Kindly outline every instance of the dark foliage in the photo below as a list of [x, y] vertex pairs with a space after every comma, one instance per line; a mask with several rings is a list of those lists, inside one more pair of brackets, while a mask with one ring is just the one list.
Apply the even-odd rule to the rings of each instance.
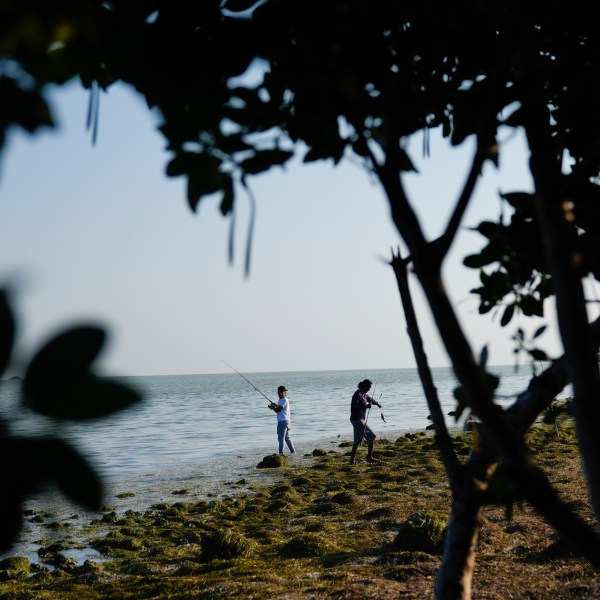
[[[22, 383], [24, 404], [36, 412], [58, 418], [87, 419], [105, 416], [141, 400], [137, 393], [119, 383], [96, 377], [91, 370], [92, 364], [100, 351], [106, 336], [102, 329], [91, 326], [83, 326], [65, 331], [48, 342], [31, 360]], [[74, 448], [60, 439], [32, 437], [17, 437], [10, 434], [10, 422], [0, 422], [0, 478], [2, 485], [0, 492], [0, 550], [8, 549], [21, 528], [21, 505], [28, 495], [43, 490], [46, 485], [54, 485], [72, 500], [89, 509], [99, 509], [102, 497], [102, 484], [92, 465]], [[7, 291], [0, 291], [0, 332], [1, 376], [9, 364], [15, 338], [15, 320], [11, 309]]]

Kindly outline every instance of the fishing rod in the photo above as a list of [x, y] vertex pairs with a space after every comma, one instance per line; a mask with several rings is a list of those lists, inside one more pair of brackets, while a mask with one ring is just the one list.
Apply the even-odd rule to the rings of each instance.
[[367, 430], [367, 423], [371, 408], [371, 405], [369, 405], [367, 412], [363, 429], [363, 432], [360, 445], [362, 446], [362, 445], [365, 440], [365, 438]]
[[239, 375], [249, 384], [257, 391], [266, 399], [269, 401], [270, 405], [274, 404], [265, 394], [250, 381], [241, 373], [234, 368], [230, 364], [223, 360], [223, 362]]
[[[361, 446], [363, 442], [364, 442], [367, 430], [367, 425], [372, 403], [371, 403], [368, 408], [367, 414], [366, 415], [365, 422], [363, 430], [363, 434], [361, 440]], [[385, 417], [384, 419], [383, 413], [381, 413], [381, 417], [384, 422], [386, 422]], [[373, 394], [375, 391], [376, 387], [377, 383], [376, 382], [373, 389]], [[380, 398], [382, 397], [382, 393], [380, 393]]]

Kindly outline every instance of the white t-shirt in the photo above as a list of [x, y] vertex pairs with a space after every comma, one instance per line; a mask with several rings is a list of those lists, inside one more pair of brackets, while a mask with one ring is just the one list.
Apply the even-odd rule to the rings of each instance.
[[284, 396], [279, 398], [278, 405], [284, 407], [281, 411], [277, 413], [277, 421], [291, 421], [290, 414], [290, 406], [288, 398]]

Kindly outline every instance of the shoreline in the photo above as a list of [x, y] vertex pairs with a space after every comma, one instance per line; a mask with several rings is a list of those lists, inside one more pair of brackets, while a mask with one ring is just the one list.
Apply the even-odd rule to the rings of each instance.
[[[105, 489], [103, 506], [97, 511], [89, 511], [72, 502], [57, 489], [51, 488], [27, 499], [24, 504], [24, 522], [18, 541], [7, 551], [0, 553], [0, 560], [16, 556], [23, 556], [33, 563], [39, 561], [38, 551], [42, 545], [38, 542], [50, 539], [54, 543], [59, 543], [68, 538], [82, 538], [84, 529], [91, 523], [110, 513], [118, 516], [133, 512], [143, 512], [158, 504], [212, 500], [221, 500], [235, 495], [252, 494], [257, 487], [273, 485], [285, 478], [287, 469], [307, 467], [314, 461], [314, 452], [321, 450], [343, 453], [347, 451], [346, 445], [351, 444], [351, 439], [323, 437], [318, 439], [298, 444], [298, 452], [292, 455], [285, 451], [289, 464], [287, 468], [263, 469], [256, 467], [265, 456], [273, 455], [272, 448], [259, 447], [251, 449], [251, 453], [243, 456], [236, 452], [223, 453], [210, 459], [199, 465], [184, 461], [169, 469], [160, 469], [152, 473], [136, 473], [126, 478], [103, 478]], [[88, 548], [82, 550], [71, 550], [65, 554], [81, 565], [87, 560], [96, 560], [100, 558], [96, 551]], [[414, 430], [401, 429], [377, 440], [383, 442], [392, 441], [408, 433], [418, 433], [426, 436], [430, 434], [421, 428]]]
[[[15, 556], [10, 575], [5, 564], [0, 584], [0, 598], [34, 597], [86, 600], [114, 597], [129, 600], [148, 598], [226, 598], [235, 597], [303, 599], [431, 598], [451, 504], [451, 493], [434, 441], [426, 432], [421, 431], [395, 439], [381, 438], [376, 448], [379, 463], [366, 463], [364, 450], [355, 466], [348, 465], [346, 439], [298, 456], [298, 463], [268, 471], [270, 482], [247, 486], [249, 492], [226, 494], [222, 499], [196, 500], [184, 494], [171, 496], [170, 502], [147, 506], [145, 512], [107, 512], [86, 526], [80, 525], [80, 544], [73, 538], [73, 527], [55, 532], [64, 536], [64, 543], [48, 538], [34, 564]], [[588, 563], [571, 552], [527, 503], [521, 503], [508, 519], [505, 505], [485, 507], [476, 555], [473, 597], [489, 599], [521, 597], [600, 598], [600, 576]], [[574, 508], [582, 518], [592, 521], [593, 513], [585, 489], [574, 426], [562, 426], [559, 436], [553, 425], [538, 425], [527, 437], [538, 462], [563, 498], [575, 501]], [[468, 454], [473, 440], [467, 432], [453, 435], [454, 449], [461, 458]]]
[[[277, 473], [268, 473], [269, 469], [256, 469], [258, 465], [265, 456], [277, 453], [276, 443], [268, 447], [249, 448], [244, 456], [238, 451], [222, 452], [199, 463], [186, 460], [160, 467], [151, 472], [133, 472], [126, 477], [112, 476], [102, 477], [105, 488], [104, 505], [116, 510], [144, 510], [157, 503], [173, 500], [174, 496], [185, 496], [187, 500], [219, 499], [232, 493], [246, 493], [253, 486], [274, 478]], [[92, 517], [103, 511], [87, 511], [72, 503], [56, 489], [52, 488], [27, 499], [25, 509], [30, 510], [54, 510], [59, 518], [64, 518], [78, 511]], [[298, 451], [292, 456], [285, 447], [285, 455], [290, 461], [290, 466], [302, 466], [311, 458], [314, 449], [345, 451], [340, 445], [351, 441], [350, 433], [347, 438], [327, 436], [308, 441], [296, 442]], [[430, 434], [424, 428], [406, 429], [387, 431], [385, 436], [378, 436], [377, 441], [393, 441], [408, 433], [419, 433]], [[457, 428], [450, 433], [458, 433], [461, 428]], [[247, 483], [239, 483], [242, 478]]]
[[[183, 461], [167, 469], [159, 469], [152, 473], [135, 473], [127, 477], [103, 478], [105, 493], [102, 507], [97, 511], [89, 511], [72, 502], [56, 488], [49, 488], [26, 499], [23, 506], [25, 516], [22, 531], [12, 548], [0, 554], [0, 560], [15, 556], [24, 556], [32, 562], [38, 561], [39, 539], [52, 539], [54, 544], [74, 534], [78, 537], [87, 524], [102, 517], [108, 513], [123, 515], [129, 512], [143, 512], [158, 504], [210, 500], [222, 500], [233, 495], [251, 494], [256, 487], [275, 484], [285, 477], [285, 469], [262, 469], [256, 467], [265, 456], [274, 455], [273, 448], [257, 447], [244, 456], [236, 452], [223, 453], [199, 464]], [[313, 452], [320, 449], [344, 453], [345, 448], [339, 446], [349, 441], [342, 438], [326, 437], [298, 444], [298, 451], [293, 455], [289, 454], [286, 447], [285, 454], [289, 462], [288, 468], [306, 467], [314, 460]], [[70, 556], [80, 564], [89, 558], [98, 559], [97, 552], [71, 552]], [[395, 439], [409, 431], [400, 430], [389, 436]]]

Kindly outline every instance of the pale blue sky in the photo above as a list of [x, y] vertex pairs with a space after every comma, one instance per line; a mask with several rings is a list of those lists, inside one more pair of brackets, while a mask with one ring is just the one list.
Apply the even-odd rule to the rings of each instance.
[[[0, 175], [0, 277], [16, 283], [20, 331], [18, 355], [21, 361], [52, 333], [67, 324], [89, 320], [106, 324], [112, 336], [101, 363], [105, 373], [133, 375], [227, 372], [223, 359], [242, 372], [296, 370], [397, 368], [414, 366], [393, 272], [381, 262], [399, 242], [381, 191], [358, 165], [347, 162], [336, 168], [327, 163], [280, 168], [250, 182], [258, 202], [250, 278], [243, 277], [244, 253], [248, 214], [246, 198], [240, 193], [236, 260], [232, 268], [227, 263], [228, 221], [220, 216], [217, 200], [206, 199], [195, 216], [186, 205], [184, 179], [169, 179], [164, 175], [167, 158], [163, 141], [145, 104], [128, 89], [115, 87], [101, 97], [98, 143], [92, 148], [90, 133], [85, 131], [87, 96], [75, 86], [52, 95], [59, 129], [32, 137], [14, 132], [2, 159]], [[406, 180], [430, 236], [439, 236], [466, 174], [470, 148], [450, 152], [434, 137], [431, 157], [423, 162], [420, 150], [415, 153], [423, 172]], [[487, 316], [479, 317], [469, 289], [477, 284], [476, 274], [460, 266], [460, 256], [481, 246], [483, 239], [464, 229], [446, 265], [446, 281], [476, 350], [489, 343], [491, 364], [512, 364], [511, 328], [503, 330]], [[465, 223], [474, 225], [485, 215], [495, 217], [501, 208], [496, 192], [530, 187], [520, 138], [506, 141], [500, 174], [488, 168]], [[432, 328], [427, 310], [421, 310], [423, 334], [432, 366], [445, 366], [449, 362]], [[543, 345], [554, 353], [558, 347], [549, 333], [542, 338]], [[414, 285], [416, 304], [424, 304]]]

